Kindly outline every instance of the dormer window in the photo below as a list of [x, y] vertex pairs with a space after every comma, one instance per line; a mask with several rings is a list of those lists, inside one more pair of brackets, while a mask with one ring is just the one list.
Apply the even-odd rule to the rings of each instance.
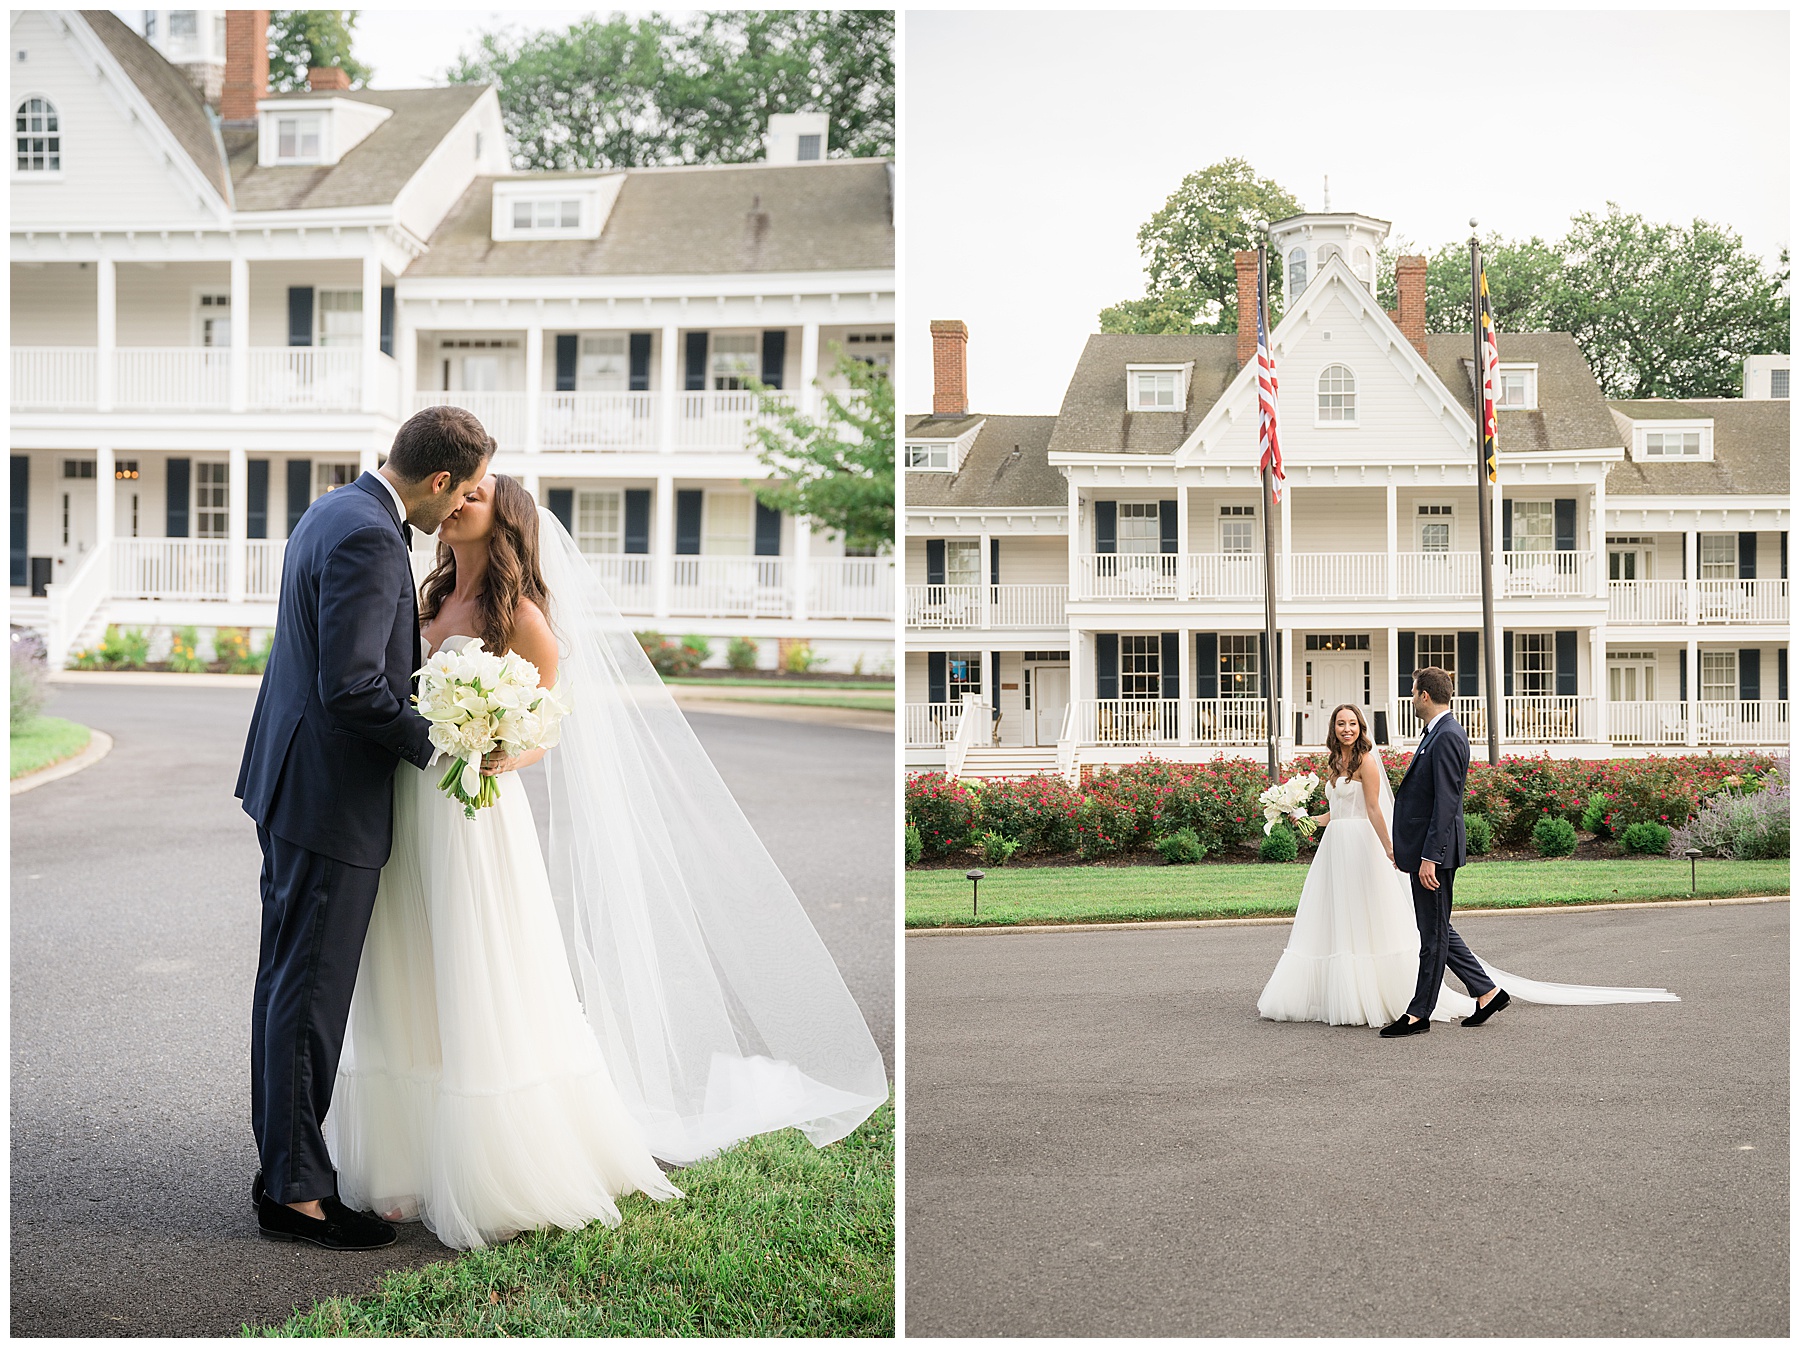
[[290, 116], [276, 118], [277, 160], [285, 162], [312, 162], [320, 159], [321, 147], [320, 119], [316, 116]]
[[547, 181], [540, 176], [498, 180], [493, 185], [491, 229], [495, 241], [526, 240], [592, 240], [600, 237], [624, 181], [624, 173], [608, 173], [585, 178], [565, 177]]
[[1502, 363], [1496, 373], [1496, 388], [1497, 406], [1504, 410], [1535, 410], [1537, 406], [1537, 367], [1533, 365], [1510, 365]]
[[909, 470], [952, 471], [952, 444], [948, 441], [921, 441], [906, 443], [906, 466]]
[[798, 137], [798, 159], [802, 162], [816, 161], [822, 158], [821, 148], [823, 137], [816, 134], [803, 134]]
[[1713, 424], [1711, 419], [1665, 420], [1635, 423], [1633, 427], [1632, 459], [1637, 462], [1692, 461], [1710, 462], [1713, 458]]
[[1128, 409], [1133, 412], [1180, 411], [1186, 407], [1187, 379], [1192, 364], [1177, 365], [1131, 365], [1127, 367], [1128, 389]]
[[571, 198], [535, 200], [518, 200], [513, 203], [513, 228], [522, 232], [567, 229], [572, 230], [579, 229], [581, 221], [580, 200]]
[[1643, 437], [1643, 456], [1647, 458], [1700, 458], [1702, 450], [1702, 433], [1698, 430], [1682, 430], [1678, 431], [1646, 431]]

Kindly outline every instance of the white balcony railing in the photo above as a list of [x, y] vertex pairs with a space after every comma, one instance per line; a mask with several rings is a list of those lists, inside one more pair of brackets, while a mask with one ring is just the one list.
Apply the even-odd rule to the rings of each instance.
[[278, 599], [282, 562], [285, 549], [285, 540], [253, 540], [246, 542], [245, 598], [249, 600], [273, 601]]
[[1593, 595], [1592, 578], [1594, 571], [1592, 554], [1584, 550], [1554, 550], [1556, 551], [1502, 552], [1507, 580], [1506, 593], [1512, 596], [1588, 597]]
[[673, 588], [671, 613], [687, 616], [748, 616], [787, 617], [791, 610], [791, 600], [786, 584], [787, 565], [783, 559], [775, 557], [716, 557], [678, 556], [673, 559]]
[[894, 607], [894, 559], [890, 557], [811, 559], [808, 569], [807, 613], [813, 618], [877, 618], [891, 621]]
[[1607, 709], [1609, 738], [1611, 743], [1625, 745], [1682, 745], [1687, 742], [1688, 704], [1680, 701], [1609, 701]]
[[1757, 579], [1698, 580], [1695, 588], [1696, 620], [1700, 623], [1752, 623], [1773, 624], [1786, 623], [1788, 614], [1788, 582], [1785, 578]]
[[1200, 553], [1187, 556], [1189, 595], [1199, 599], [1261, 599], [1263, 595], [1264, 563], [1260, 553]]
[[990, 587], [992, 624], [995, 628], [1030, 628], [1063, 627], [1067, 625], [1067, 610], [1068, 586], [1058, 584], [1004, 584]]
[[[677, 394], [676, 422], [672, 439], [675, 450], [719, 451], [747, 451], [753, 448], [749, 432], [755, 425], [774, 424], [775, 418], [760, 413], [760, 395], [750, 391], [708, 391]], [[783, 404], [792, 405], [792, 394], [773, 393], [767, 396]]]
[[907, 747], [937, 747], [943, 745], [955, 732], [960, 713], [960, 703], [907, 703], [905, 707], [905, 733]]
[[64, 410], [93, 409], [97, 404], [97, 349], [89, 347], [13, 347], [11, 362], [11, 399], [13, 407], [22, 410]]
[[1078, 702], [1077, 733], [1081, 742], [1094, 745], [1143, 745], [1172, 744], [1178, 741], [1178, 699], [1083, 699]]
[[1636, 581], [1608, 581], [1608, 618], [1610, 622], [1636, 624], [1679, 623], [1684, 621], [1686, 609], [1687, 582], [1683, 580], [1640, 580]]
[[1480, 554], [1476, 552], [1402, 552], [1398, 555], [1397, 591], [1400, 598], [1452, 599], [1478, 597], [1480, 593]]
[[1387, 593], [1387, 553], [1292, 553], [1292, 594], [1298, 598], [1385, 598]]
[[1178, 593], [1180, 556], [1172, 553], [1099, 553], [1078, 557], [1078, 593], [1080, 598], [1106, 600], [1163, 599], [1174, 598]]
[[413, 395], [413, 412], [433, 406], [454, 406], [463, 408], [473, 413], [501, 450], [522, 450], [525, 444], [527, 394], [523, 392], [456, 391], [420, 392]]
[[247, 391], [248, 405], [253, 410], [357, 411], [361, 408], [362, 389], [361, 368], [362, 353], [359, 349], [306, 347], [252, 348], [249, 352]]
[[223, 599], [227, 597], [227, 542], [220, 540], [138, 538], [113, 540], [113, 591], [114, 597], [144, 599]]
[[984, 618], [982, 607], [984, 587], [976, 585], [910, 585], [906, 587], [906, 625], [917, 628], [1059, 628], [1067, 625], [1068, 586], [1051, 584], [985, 586], [988, 608]]
[[118, 348], [115, 352], [114, 406], [127, 410], [184, 409], [221, 409], [229, 406], [231, 351], [227, 348], [150, 347], [146, 348]]
[[1264, 697], [1196, 699], [1193, 703], [1193, 738], [1196, 743], [1226, 745], [1265, 744], [1267, 739], [1267, 701]]
[[587, 560], [615, 605], [623, 612], [639, 614], [651, 612], [653, 607], [653, 589], [652, 558], [647, 554], [587, 554]]
[[1787, 700], [1702, 701], [1697, 704], [1697, 743], [1703, 746], [1721, 745], [1786, 744], [1789, 739], [1789, 714]]
[[916, 628], [973, 628], [981, 625], [981, 586], [976, 584], [908, 585], [906, 589], [906, 626]]
[[540, 396], [540, 445], [545, 451], [622, 450], [654, 451], [658, 446], [657, 406], [660, 395], [647, 392], [557, 392]]

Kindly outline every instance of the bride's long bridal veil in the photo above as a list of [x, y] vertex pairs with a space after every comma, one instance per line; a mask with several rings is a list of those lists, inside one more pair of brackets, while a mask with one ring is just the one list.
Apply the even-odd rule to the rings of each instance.
[[887, 1099], [884, 1064], [859, 1009], [789, 884], [757, 836], [593, 570], [554, 514], [539, 509], [541, 562], [562, 654], [559, 676], [571, 708], [558, 745], [545, 759], [550, 786], [549, 875], [576, 984], [617, 1086], [655, 1155], [676, 1165], [698, 1159], [754, 1134], [795, 1126], [820, 1147], [847, 1135]]

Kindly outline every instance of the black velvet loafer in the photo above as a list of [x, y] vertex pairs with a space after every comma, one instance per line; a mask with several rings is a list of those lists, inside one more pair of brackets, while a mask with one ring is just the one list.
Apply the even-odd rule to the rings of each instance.
[[1495, 996], [1485, 1005], [1478, 1005], [1475, 1011], [1463, 1019], [1461, 1023], [1464, 1028], [1479, 1026], [1510, 1004], [1509, 994], [1503, 988], [1497, 990]]
[[1380, 1037], [1389, 1038], [1405, 1037], [1430, 1032], [1430, 1018], [1423, 1018], [1415, 1022], [1409, 1022], [1404, 1015], [1379, 1031]]
[[277, 1203], [265, 1194], [259, 1204], [258, 1215], [259, 1230], [265, 1238], [282, 1241], [311, 1243], [329, 1250], [342, 1251], [375, 1249], [395, 1243], [396, 1233], [390, 1225], [368, 1215], [352, 1213], [333, 1197], [320, 1201], [327, 1215], [323, 1220], [310, 1217], [284, 1204]]

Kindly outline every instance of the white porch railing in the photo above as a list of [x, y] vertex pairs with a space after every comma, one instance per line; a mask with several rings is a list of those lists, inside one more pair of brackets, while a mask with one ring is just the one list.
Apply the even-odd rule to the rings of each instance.
[[1506, 594], [1516, 596], [1588, 597], [1592, 595], [1593, 558], [1591, 552], [1584, 550], [1554, 550], [1556, 551], [1502, 552], [1507, 580]]
[[648, 392], [559, 392], [540, 395], [540, 447], [547, 451], [612, 450], [654, 451], [658, 446], [657, 405], [660, 395]]
[[283, 555], [285, 551], [285, 540], [253, 540], [246, 542], [245, 598], [249, 600], [273, 601], [278, 599]]
[[907, 585], [906, 590], [906, 625], [917, 628], [1027, 628], [1064, 627], [1067, 623], [1068, 586], [1044, 584], [1040, 585], [1000, 585], [986, 587], [988, 606], [985, 624], [982, 609], [983, 588], [979, 585]]
[[526, 401], [529, 395], [523, 392], [440, 391], [414, 393], [412, 411], [416, 412], [432, 406], [457, 406], [472, 412], [501, 449], [510, 450], [524, 449], [525, 442]]
[[942, 745], [955, 733], [956, 721], [960, 714], [960, 703], [907, 703], [905, 707], [905, 733], [907, 747], [937, 747]]
[[1082, 743], [1097, 745], [1143, 745], [1176, 743], [1178, 739], [1178, 699], [1083, 699], [1076, 703], [1078, 710], [1077, 734]]
[[[759, 412], [759, 395], [750, 391], [708, 391], [677, 394], [676, 422], [672, 439], [675, 450], [727, 451], [747, 451], [751, 449], [750, 431], [753, 426], [774, 423], [774, 419]], [[792, 394], [775, 393], [767, 396], [792, 406]]]
[[110, 561], [108, 545], [101, 544], [90, 553], [67, 581], [53, 583], [45, 588], [48, 613], [46, 639], [46, 664], [50, 670], [62, 669], [73, 643], [107, 597]]
[[14, 408], [22, 410], [58, 410], [91, 409], [97, 405], [97, 349], [89, 347], [13, 347], [11, 357], [11, 401]]
[[1621, 624], [1683, 623], [1687, 606], [1686, 597], [1687, 582], [1683, 580], [1608, 581], [1608, 621]]
[[114, 406], [123, 409], [217, 409], [229, 406], [231, 351], [227, 348], [140, 347], [115, 350], [115, 371]]
[[1263, 595], [1264, 563], [1260, 553], [1196, 553], [1187, 556], [1189, 595], [1198, 599], [1261, 599]]
[[1193, 739], [1197, 744], [1265, 744], [1267, 740], [1267, 701], [1264, 697], [1196, 699], [1193, 703]]
[[953, 780], [961, 775], [968, 749], [991, 733], [992, 719], [988, 705], [978, 695], [964, 698], [954, 705], [957, 711], [951, 732], [945, 742], [945, 775]]
[[674, 574], [671, 613], [687, 616], [755, 616], [786, 617], [792, 609], [786, 582], [786, 561], [777, 557], [716, 557], [678, 556], [673, 559]]
[[1078, 557], [1077, 580], [1079, 597], [1083, 599], [1168, 599], [1177, 596], [1180, 558], [1177, 553], [1100, 553]]
[[589, 553], [586, 559], [614, 603], [624, 613], [649, 613], [653, 606], [653, 580], [650, 554]]
[[1787, 700], [1770, 700], [1752, 701], [1702, 701], [1698, 703], [1697, 740], [1701, 746], [1717, 745], [1784, 744], [1789, 741], [1789, 713]]
[[[1547, 743], [1595, 739], [1595, 698], [1580, 696], [1516, 696], [1504, 698], [1505, 725], [1502, 738], [1514, 742]], [[1480, 733], [1485, 736], [1485, 724]]]
[[141, 599], [223, 599], [227, 597], [227, 543], [222, 540], [170, 539], [114, 539], [113, 544], [112, 586], [115, 597]]
[[1696, 582], [1696, 621], [1700, 623], [1786, 623], [1788, 614], [1788, 583], [1785, 578], [1763, 579], [1700, 580]]
[[1293, 595], [1298, 598], [1385, 598], [1387, 593], [1387, 553], [1291, 553]]
[[990, 587], [992, 624], [997, 628], [1034, 628], [1067, 626], [1068, 586], [1055, 584], [1004, 584]]
[[906, 625], [915, 628], [961, 628], [978, 627], [981, 622], [981, 587], [975, 584], [907, 585], [906, 590]]
[[310, 347], [252, 348], [249, 352], [247, 395], [249, 407], [255, 410], [322, 410], [355, 411], [361, 409], [361, 350], [353, 348], [323, 348]]
[[[1486, 698], [1457, 696], [1452, 699], [1451, 712], [1462, 726], [1472, 742], [1487, 738]], [[1422, 735], [1424, 727], [1414, 710], [1410, 699], [1402, 699], [1398, 704], [1395, 725], [1395, 736], [1401, 740], [1416, 740]]]
[[1402, 552], [1398, 554], [1397, 591], [1400, 598], [1463, 598], [1478, 597], [1480, 593], [1479, 552]]
[[1615, 744], [1632, 745], [1683, 745], [1687, 742], [1688, 719], [1688, 704], [1680, 701], [1609, 701], [1607, 711], [1610, 742]]
[[891, 621], [894, 607], [894, 558], [888, 557], [811, 559], [809, 563], [807, 613], [813, 618], [877, 618]]

